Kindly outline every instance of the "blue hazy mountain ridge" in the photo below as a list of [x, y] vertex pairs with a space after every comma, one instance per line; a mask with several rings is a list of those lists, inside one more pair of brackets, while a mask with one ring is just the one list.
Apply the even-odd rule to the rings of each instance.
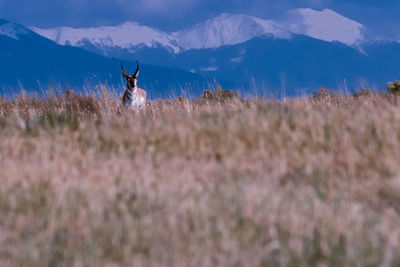
[[[291, 95], [295, 95], [304, 91], [309, 92], [321, 86], [340, 89], [344, 87], [344, 79], [348, 82], [349, 90], [365, 86], [377, 87], [377, 89], [385, 87], [388, 81], [398, 78], [398, 72], [395, 65], [400, 59], [400, 45], [395, 43], [383, 43], [363, 47], [366, 53], [364, 54], [353, 48], [337, 42], [326, 42], [303, 36], [294, 36], [291, 40], [275, 39], [266, 37], [256, 38], [245, 43], [230, 47], [222, 47], [215, 50], [202, 51], [216, 60], [214, 64], [217, 69], [213, 74], [222, 78], [240, 82], [255, 80], [263, 83], [268, 88], [278, 88], [277, 94], [285, 93]], [[181, 55], [185, 58], [190, 58], [192, 63], [196, 52]], [[234, 58], [242, 60], [239, 63], [231, 62]], [[177, 67], [185, 69], [185, 66], [177, 65]], [[206, 55], [200, 55], [199, 58], [206, 58]]]
[[363, 53], [357, 49], [338, 42], [327, 42], [300, 35], [296, 35], [289, 39], [277, 39], [270, 37], [258, 37], [241, 44], [221, 47], [213, 49], [190, 50], [177, 54], [171, 53], [161, 47], [154, 48], [144, 47], [133, 53], [118, 51], [118, 56], [130, 59], [139, 58], [151, 64], [157, 64], [189, 71], [195, 69], [199, 73], [205, 75], [211, 73], [206, 70], [201, 70], [205, 65], [214, 67], [212, 74], [222, 79], [244, 84], [248, 87], [255, 87], [269, 94], [294, 96], [315, 91], [321, 86], [343, 90], [347, 87], [349, 93], [362, 87], [370, 87], [377, 90], [384, 90], [388, 81], [399, 79], [400, 75], [396, 66], [400, 60], [400, 44], [395, 42], [383, 41], [362, 45]]
[[[71, 89], [77, 91], [90, 92], [98, 84], [106, 84], [110, 87], [114, 87], [116, 91], [124, 90], [125, 83], [122, 79], [119, 59], [109, 58], [89, 52], [81, 48], [61, 46], [39, 35], [20, 25], [0, 19], [0, 27], [6, 25], [11, 29], [8, 34], [0, 34], [0, 94], [9, 96], [22, 91], [45, 93], [51, 87], [56, 90]], [[147, 89], [150, 98], [167, 97], [185, 94], [199, 95], [203, 89], [209, 86], [211, 79], [207, 79], [200, 75], [172, 68], [154, 66], [146, 64], [140, 64], [140, 73], [139, 86]], [[135, 72], [136, 63], [124, 61], [126, 71]], [[233, 83], [225, 82], [224, 86], [234, 86]]]

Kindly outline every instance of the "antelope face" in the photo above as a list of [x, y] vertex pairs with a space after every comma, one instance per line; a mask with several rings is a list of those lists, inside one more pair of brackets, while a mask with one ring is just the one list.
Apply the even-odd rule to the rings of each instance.
[[127, 82], [127, 84], [130, 88], [134, 88], [137, 87], [137, 77], [132, 76], [134, 75], [128, 75], [130, 76], [126, 78]]

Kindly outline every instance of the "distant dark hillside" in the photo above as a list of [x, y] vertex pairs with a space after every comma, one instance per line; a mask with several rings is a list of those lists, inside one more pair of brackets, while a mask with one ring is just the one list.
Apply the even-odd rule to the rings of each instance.
[[[151, 64], [159, 64], [163, 62], [165, 66], [188, 70], [195, 69], [197, 73], [205, 75], [210, 74], [223, 79], [246, 84], [249, 88], [253, 87], [266, 90], [269, 94], [286, 95], [296, 95], [315, 90], [322, 86], [344, 90], [347, 86], [349, 92], [364, 86], [380, 90], [384, 88], [389, 80], [400, 79], [400, 73], [397, 66], [400, 61], [400, 43], [389, 42], [373, 43], [363, 46], [364, 54], [353, 48], [337, 42], [326, 42], [303, 36], [296, 36], [291, 39], [277, 39], [266, 37], [259, 37], [238, 45], [221, 47], [214, 49], [191, 50], [178, 54], [170, 54], [163, 48], [143, 48], [135, 54], [119, 54], [127, 58], [140, 58]], [[207, 65], [214, 68], [211, 72], [205, 68]]]
[[[17, 24], [0, 20], [0, 87], [3, 95], [9, 95], [18, 92], [23, 88], [29, 92], [42, 92], [48, 90], [49, 86], [59, 89], [68, 88], [79, 90], [92, 90], [94, 86], [103, 83], [122, 91], [125, 85], [121, 75], [120, 60], [108, 58], [77, 48], [58, 45]], [[141, 64], [139, 86], [147, 89], [150, 98], [167, 97], [176, 94], [182, 94], [181, 90], [187, 94], [198, 95], [202, 89], [208, 86], [209, 82], [202, 75], [165, 67], [158, 67], [145, 64]], [[126, 69], [131, 72], [135, 72], [136, 64], [129, 62], [124, 62]], [[233, 83], [224, 83], [226, 87]]]

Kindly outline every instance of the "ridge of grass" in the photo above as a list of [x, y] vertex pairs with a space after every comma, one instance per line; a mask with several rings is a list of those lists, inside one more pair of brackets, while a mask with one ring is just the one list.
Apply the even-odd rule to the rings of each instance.
[[190, 101], [185, 99], [149, 101], [145, 110], [138, 112], [126, 110], [106, 93], [99, 97], [69, 93], [44, 99], [19, 96], [10, 101], [0, 100], [0, 266], [293, 266], [378, 266], [400, 266], [400, 97], [395, 94], [380, 94], [367, 91], [351, 96], [322, 90], [311, 97], [283, 100], [243, 99], [236, 97], [211, 101], [203, 98]]

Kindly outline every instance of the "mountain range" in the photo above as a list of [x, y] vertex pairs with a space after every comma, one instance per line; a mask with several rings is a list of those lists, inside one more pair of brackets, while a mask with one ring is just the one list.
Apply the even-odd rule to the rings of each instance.
[[[46, 94], [50, 88], [56, 91], [68, 89], [87, 92], [100, 91], [96, 86], [106, 85], [118, 94], [124, 91], [125, 83], [122, 78], [120, 64], [120, 60], [105, 57], [79, 48], [59, 45], [52, 41], [39, 35], [20, 25], [0, 19], [0, 94], [10, 96], [23, 90], [29, 93], [36, 92], [41, 95]], [[148, 89], [149, 98], [166, 97], [190, 93], [186, 88], [194, 88], [192, 93], [201, 94], [200, 89], [209, 86], [211, 82], [200, 75], [177, 69], [141, 64], [140, 86]], [[136, 63], [124, 61], [125, 69], [133, 73], [136, 69]], [[227, 86], [233, 85], [227, 82]]]
[[106, 26], [95, 28], [80, 28], [61, 27], [49, 29], [43, 29], [35, 27], [30, 27], [33, 31], [62, 45], [67, 45], [95, 49], [99, 52], [106, 54], [117, 48], [131, 52], [138, 52], [142, 47], [155, 48], [162, 47], [175, 54], [190, 50], [206, 49], [239, 44], [243, 43], [257, 37], [264, 36], [280, 39], [290, 39], [295, 35], [302, 35], [329, 42], [336, 41], [351, 46], [357, 46], [368, 40], [365, 35], [366, 28], [359, 23], [342, 16], [334, 11], [327, 9], [320, 11], [309, 9], [297, 9], [288, 11], [284, 18], [277, 21], [262, 19], [242, 14], [228, 14], [224, 13], [216, 17], [183, 30], [169, 33], [141, 25], [135, 22], [128, 22], [115, 26]]
[[[66, 65], [72, 67], [70, 60], [76, 61], [77, 67], [72, 68], [62, 76], [53, 75], [50, 70], [45, 69], [47, 77], [78, 87], [91, 76], [119, 87], [122, 85], [117, 62], [122, 59], [127, 62], [137, 59], [145, 63], [139, 82], [151, 89], [154, 97], [161, 97], [177, 88], [185, 88], [195, 95], [211, 83], [221, 83], [224, 87], [241, 88], [243, 91], [281, 96], [298, 95], [315, 91], [320, 86], [331, 87], [351, 91], [365, 86], [382, 91], [387, 82], [399, 78], [397, 65], [400, 59], [400, 43], [380, 38], [360, 23], [330, 10], [295, 9], [289, 11], [278, 19], [268, 20], [242, 14], [223, 14], [179, 31], [167, 32], [142, 25], [135, 22], [126, 22], [120, 25], [89, 28], [79, 28], [61, 27], [46, 29], [35, 27], [24, 28], [18, 25], [19, 29], [38, 40], [47, 47], [52, 47], [60, 53], [66, 53], [65, 63], [57, 60], [59, 66]], [[29, 46], [18, 31], [14, 34], [0, 25], [0, 49], [5, 38], [10, 42], [21, 41]], [[46, 55], [46, 48], [42, 51], [32, 51], [24, 55], [28, 58], [34, 54], [38, 61]], [[32, 79], [41, 73], [29, 73]], [[105, 63], [93, 64], [94, 59]], [[46, 57], [51, 61], [59, 56]]]

